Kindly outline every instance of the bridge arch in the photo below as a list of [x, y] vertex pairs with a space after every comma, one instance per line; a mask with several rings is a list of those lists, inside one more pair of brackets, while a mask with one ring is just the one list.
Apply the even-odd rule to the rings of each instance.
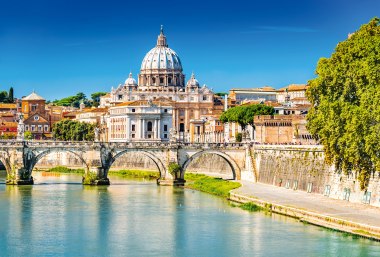
[[161, 160], [152, 153], [145, 150], [139, 149], [126, 149], [124, 150], [123, 150], [114, 155], [106, 172], [106, 176], [108, 176], [108, 172], [114, 162], [121, 156], [127, 153], [140, 153], [149, 158], [156, 166], [159, 172], [161, 178], [165, 177], [166, 171], [165, 165], [163, 164]]
[[233, 180], [238, 179], [240, 179], [241, 174], [241, 170], [240, 168], [232, 157], [225, 153], [220, 151], [214, 150], [203, 150], [194, 154], [188, 158], [182, 166], [181, 180], [182, 179], [184, 179], [185, 173], [188, 167], [191, 163], [193, 161], [199, 157], [204, 154], [214, 154], [219, 156], [225, 160], [228, 164], [232, 170]]
[[10, 156], [8, 156], [7, 152], [0, 151], [0, 161], [3, 165], [4, 166], [7, 173], [8, 174], [12, 173], [11, 172], [11, 166], [10, 161], [11, 163]]
[[89, 167], [85, 160], [84, 159], [78, 152], [71, 149], [59, 148], [52, 148], [45, 150], [34, 155], [36, 155], [35, 158], [35, 160], [30, 168], [30, 175], [32, 172], [34, 167], [42, 158], [51, 153], [62, 152], [68, 152], [76, 156], [82, 163], [85, 167], [85, 174], [89, 171]]

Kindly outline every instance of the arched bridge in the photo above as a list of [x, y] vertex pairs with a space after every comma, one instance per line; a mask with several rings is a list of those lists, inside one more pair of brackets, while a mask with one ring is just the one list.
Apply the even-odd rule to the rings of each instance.
[[[0, 142], [0, 160], [6, 168], [7, 172], [7, 184], [33, 184], [33, 179], [32, 175], [33, 169], [40, 159], [52, 152], [69, 152], [75, 155], [83, 164], [85, 168], [85, 177], [92, 177], [90, 184], [100, 185], [101, 184], [109, 184], [108, 176], [108, 172], [112, 164], [122, 155], [129, 152], [138, 152], [144, 155], [153, 161], [160, 173], [160, 177], [158, 183], [163, 185], [184, 184], [184, 175], [189, 165], [196, 159], [204, 154], [214, 154], [219, 156], [226, 161], [231, 168], [233, 178], [239, 180], [243, 171], [250, 173], [254, 176], [252, 161], [250, 157], [250, 148], [248, 144], [234, 143], [223, 144], [215, 143], [198, 143], [194, 144], [188, 143], [138, 142], [113, 143], [109, 142], [74, 142], [52, 141], [15, 141], [7, 140]], [[178, 163], [182, 168], [181, 174], [170, 174], [168, 168], [170, 163]]]

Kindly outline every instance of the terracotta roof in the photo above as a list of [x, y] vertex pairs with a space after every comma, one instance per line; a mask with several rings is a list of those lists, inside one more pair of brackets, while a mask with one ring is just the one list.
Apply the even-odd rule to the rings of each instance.
[[307, 97], [296, 97], [291, 99], [293, 101], [307, 100], [308, 100]]
[[10, 112], [6, 112], [4, 113], [0, 113], [0, 117], [10, 117], [15, 116], [15, 114]]
[[29, 95], [21, 99], [24, 100], [45, 100], [45, 99], [34, 92]]
[[0, 109], [16, 109], [17, 107], [15, 103], [0, 103]]
[[2, 121], [4, 122], [0, 122], [0, 126], [9, 127], [17, 127], [18, 125], [18, 123], [16, 122], [6, 122]]
[[282, 91], [282, 92], [286, 91], [287, 88], [288, 90], [289, 91], [303, 91], [307, 89], [308, 87], [308, 85], [306, 84], [291, 84], [288, 86], [280, 89], [277, 91]]

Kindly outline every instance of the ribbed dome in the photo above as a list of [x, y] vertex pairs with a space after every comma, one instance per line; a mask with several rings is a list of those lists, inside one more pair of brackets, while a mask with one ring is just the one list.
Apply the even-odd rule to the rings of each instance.
[[161, 32], [159, 36], [158, 35], [157, 45], [147, 53], [142, 62], [141, 71], [146, 70], [154, 70], [158, 69], [163, 70], [173, 70], [182, 71], [182, 67], [180, 59], [176, 52], [170, 48], [168, 46], [166, 42], [166, 37], [161, 26]]
[[132, 77], [132, 73], [130, 73], [128, 78], [125, 80], [125, 84], [128, 85], [137, 85], [137, 84], [136, 80]]
[[199, 87], [199, 83], [197, 79], [195, 77], [194, 73], [192, 73], [191, 78], [188, 80], [187, 85], [188, 86], [195, 87]]

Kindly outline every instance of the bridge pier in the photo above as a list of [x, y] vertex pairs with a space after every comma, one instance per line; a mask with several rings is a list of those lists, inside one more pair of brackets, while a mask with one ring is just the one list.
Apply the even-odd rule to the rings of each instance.
[[157, 184], [159, 185], [166, 186], [184, 186], [186, 181], [183, 179], [172, 179], [164, 178], [160, 178], [157, 180]]
[[82, 181], [83, 185], [110, 185], [110, 182], [103, 167], [101, 166], [98, 166], [94, 167], [90, 167], [88, 171], [85, 174]]
[[8, 174], [8, 176], [6, 182], [7, 185], [32, 185], [34, 184], [34, 180], [33, 178], [28, 172], [25, 168], [20, 168], [14, 171], [13, 174]]

